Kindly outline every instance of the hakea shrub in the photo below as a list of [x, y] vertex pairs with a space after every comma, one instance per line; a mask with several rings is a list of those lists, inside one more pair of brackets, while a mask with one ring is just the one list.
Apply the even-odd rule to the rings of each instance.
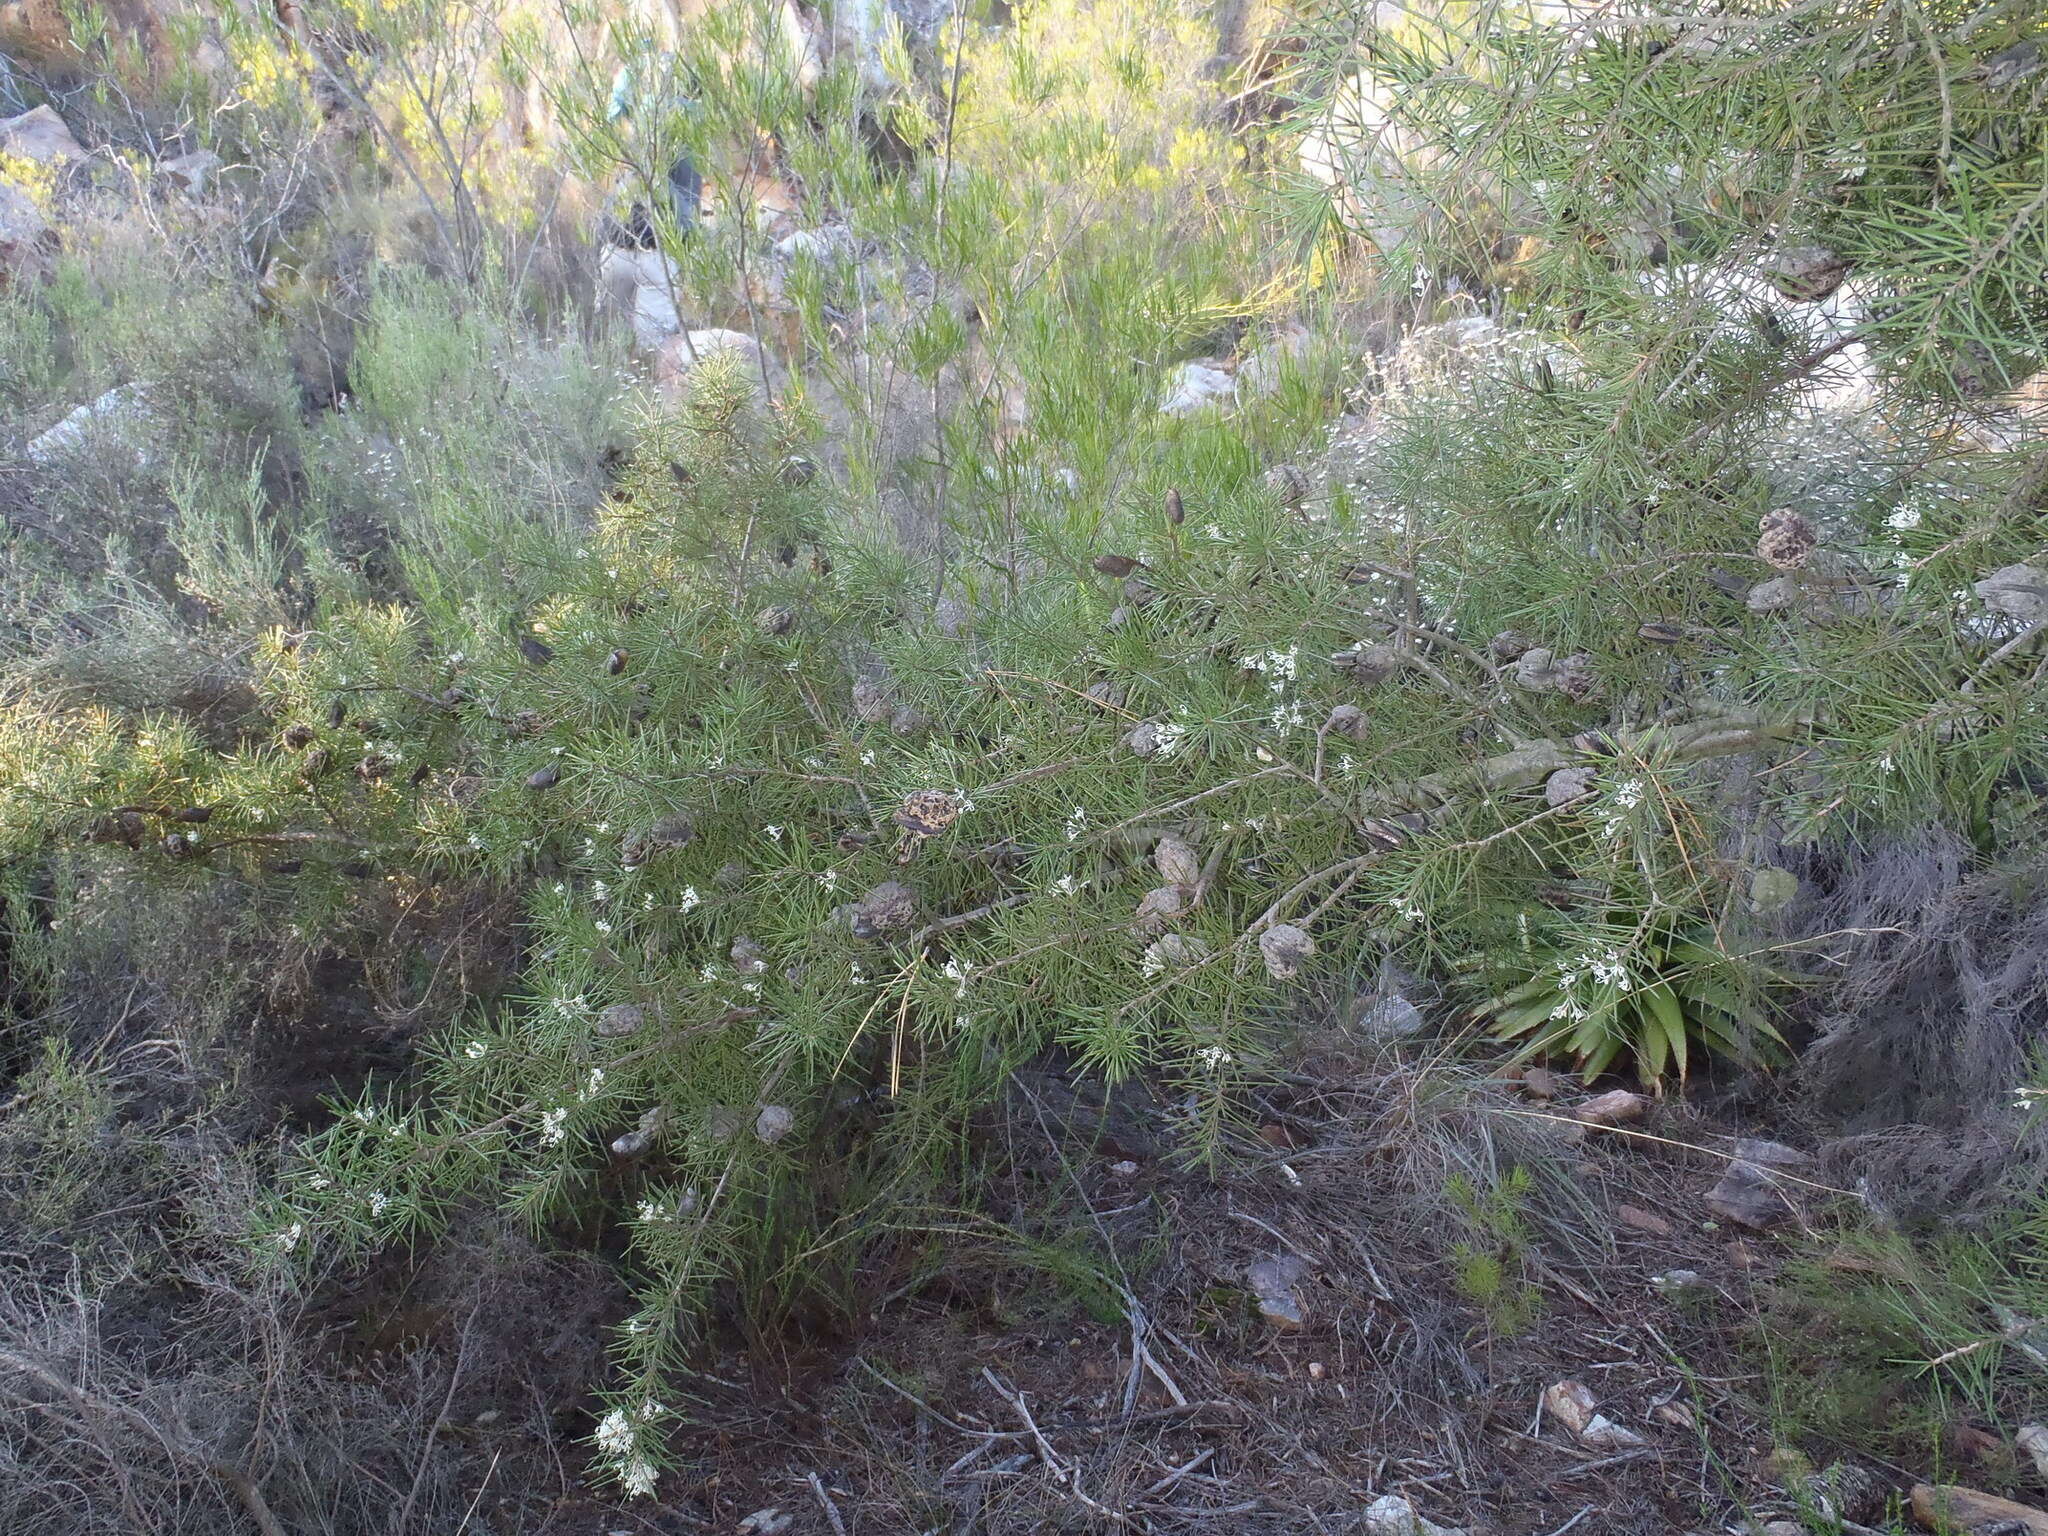
[[[598, 1448], [624, 1487], [645, 1491], [660, 1473], [663, 1387], [716, 1313], [769, 1309], [882, 1232], [986, 1233], [962, 1159], [971, 1115], [1048, 1048], [1109, 1079], [1140, 1071], [1172, 1081], [1181, 1151], [1200, 1158], [1227, 1138], [1233, 1087], [1268, 1061], [1302, 988], [1359, 975], [1394, 951], [1410, 966], [1471, 978], [1473, 1001], [1522, 985], [1511, 1026], [1556, 1057], [1656, 1074], [1773, 1046], [1741, 928], [1769, 876], [1719, 852], [1727, 801], [1717, 759], [1787, 760], [1789, 807], [1854, 771], [1820, 741], [1811, 699], [1771, 711], [1745, 701], [1795, 645], [1839, 645], [1876, 616], [1793, 630], [1689, 572], [1662, 606], [1712, 617], [1711, 667], [1681, 663], [1701, 623], [1644, 624], [1638, 588], [1590, 593], [1571, 622], [1477, 638], [1528, 606], [1514, 595], [1447, 614], [1399, 567], [1385, 522], [1339, 504], [1312, 509], [1253, 463], [1136, 491], [1087, 541], [1050, 522], [985, 548], [941, 587], [893, 542], [866, 539], [806, 461], [799, 426], [761, 421], [739, 367], [707, 363], [683, 409], [651, 417], [588, 524], [497, 524], [493, 543], [450, 537], [401, 547], [406, 601], [332, 600], [304, 631], [271, 630], [252, 667], [257, 716], [230, 740], [179, 717], [134, 717], [25, 698], [8, 721], [0, 815], [12, 897], [54, 843], [74, 870], [238, 886], [267, 930], [346, 950], [398, 911], [464, 910], [454, 894], [485, 889], [522, 910], [515, 982], [421, 1036], [417, 1073], [346, 1103], [307, 1143], [253, 1239], [275, 1263], [315, 1268], [432, 1234], [464, 1206], [494, 1202], [533, 1223], [621, 1229], [640, 1304], [623, 1326]], [[1440, 555], [1501, 581], [1480, 520]], [[1931, 762], [1964, 774], [2002, 739], [1956, 733]], [[1981, 717], [2018, 724], [2023, 699], [1980, 693]], [[1596, 937], [1599, 975], [1562, 979]], [[1597, 982], [1597, 1028], [1577, 1014]]]

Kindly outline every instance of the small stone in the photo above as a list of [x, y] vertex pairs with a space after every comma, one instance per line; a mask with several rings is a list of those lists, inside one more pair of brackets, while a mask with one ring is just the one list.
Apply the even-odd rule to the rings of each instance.
[[769, 966], [761, 946], [749, 937], [741, 934], [729, 948], [729, 956], [738, 974], [751, 976], [764, 973]]
[[1128, 578], [1143, 567], [1143, 562], [1132, 557], [1114, 554], [1105, 554], [1094, 558], [1091, 565], [1096, 572], [1120, 579]]
[[1522, 1089], [1529, 1097], [1541, 1101], [1550, 1101], [1560, 1096], [1564, 1086], [1562, 1078], [1552, 1069], [1539, 1066], [1533, 1066], [1522, 1069], [1518, 1080]]
[[1754, 1162], [1738, 1160], [1730, 1164], [1720, 1179], [1705, 1196], [1705, 1203], [1715, 1214], [1752, 1230], [1765, 1230], [1781, 1223], [1790, 1211], [1789, 1203], [1764, 1167]]
[[2048, 622], [2048, 571], [2022, 563], [2003, 567], [1976, 583], [1974, 589], [1979, 599], [1996, 612], [2028, 625]]
[[1705, 1299], [1714, 1294], [1713, 1288], [1698, 1272], [1687, 1269], [1674, 1269], [1651, 1277], [1650, 1285], [1658, 1295], [1674, 1301], [1695, 1301]]
[[41, 165], [63, 168], [87, 157], [86, 153], [63, 120], [51, 106], [45, 104], [0, 122], [0, 152]]
[[1799, 584], [1789, 577], [1778, 577], [1757, 584], [1748, 590], [1744, 604], [1751, 613], [1764, 614], [1783, 611], [1798, 601], [1801, 591]]
[[1628, 1090], [1616, 1089], [1580, 1104], [1574, 1111], [1575, 1118], [1585, 1125], [1611, 1127], [1642, 1120], [1646, 1112], [1648, 1101], [1643, 1095]]
[[756, 1118], [754, 1129], [756, 1137], [765, 1144], [774, 1144], [784, 1138], [794, 1126], [794, 1114], [789, 1108], [777, 1105], [763, 1106]]
[[2015, 1434], [2015, 1446], [2032, 1460], [2038, 1476], [2044, 1480], [2048, 1480], [2048, 1425], [2036, 1423], [2022, 1426]]
[[1733, 1151], [1737, 1157], [1752, 1163], [1781, 1168], [1789, 1168], [1811, 1165], [1812, 1159], [1810, 1155], [1780, 1142], [1746, 1137], [1735, 1140]]
[[540, 791], [554, 787], [560, 782], [561, 772], [558, 765], [548, 764], [529, 775], [525, 781], [525, 785], [529, 790]]
[[792, 610], [784, 606], [774, 605], [762, 609], [755, 617], [754, 622], [758, 631], [765, 636], [776, 637], [788, 634], [794, 628], [796, 616]]
[[1597, 1399], [1590, 1389], [1575, 1380], [1559, 1381], [1544, 1392], [1543, 1403], [1546, 1413], [1560, 1422], [1582, 1445], [1601, 1450], [1624, 1450], [1645, 1444], [1643, 1437], [1597, 1412]]
[[1315, 945], [1309, 934], [1294, 924], [1278, 924], [1261, 934], [1259, 940], [1261, 956], [1270, 975], [1277, 980], [1291, 979], [1297, 975], [1303, 963], [1315, 954]]
[[1646, 1235], [1668, 1237], [1675, 1235], [1676, 1229], [1674, 1224], [1659, 1214], [1631, 1204], [1620, 1204], [1615, 1209], [1615, 1218], [1617, 1225]]
[[1691, 1409], [1684, 1404], [1672, 1402], [1658, 1405], [1651, 1410], [1651, 1416], [1659, 1422], [1673, 1428], [1689, 1431], [1696, 1429], [1697, 1421]]
[[1253, 1263], [1247, 1271], [1247, 1280], [1257, 1301], [1262, 1316], [1279, 1327], [1292, 1330], [1306, 1325], [1306, 1312], [1296, 1287], [1308, 1272], [1307, 1262], [1294, 1254], [1264, 1258]]
[[209, 181], [224, 166], [221, 157], [210, 150], [203, 149], [160, 162], [157, 174], [173, 187], [197, 196], [203, 194]]
[[1437, 1525], [1420, 1514], [1409, 1499], [1396, 1494], [1388, 1494], [1375, 1499], [1365, 1510], [1363, 1521], [1367, 1536], [1466, 1536], [1463, 1529]]
[[1129, 1160], [1123, 1160], [1109, 1166], [1108, 1172], [1111, 1176], [1120, 1180], [1129, 1180], [1135, 1178], [1140, 1171], [1139, 1166], [1136, 1162]]
[[1160, 408], [1163, 414], [1179, 416], [1190, 414], [1207, 405], [1232, 398], [1236, 390], [1236, 380], [1228, 373], [1204, 363], [1190, 362], [1181, 368], [1170, 391]]
[[1426, 1020], [1421, 1010], [1405, 996], [1397, 992], [1377, 999], [1360, 1017], [1359, 1026], [1362, 1032], [1374, 1039], [1385, 1041], [1407, 1039], [1421, 1032], [1426, 1027]]

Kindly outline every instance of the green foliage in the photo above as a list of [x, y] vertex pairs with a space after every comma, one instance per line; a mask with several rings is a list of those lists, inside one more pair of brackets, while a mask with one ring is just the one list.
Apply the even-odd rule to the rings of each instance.
[[[1920, 1235], [1866, 1231], [1847, 1234], [1825, 1253], [1809, 1256], [1790, 1272], [1747, 1342], [1766, 1367], [1770, 1410], [1791, 1437], [1868, 1446], [1902, 1458], [1939, 1462], [1950, 1453], [1942, 1432], [1960, 1421], [1980, 1421], [2011, 1431], [2036, 1417], [2043, 1371], [2048, 1371], [2048, 1206], [2036, 1195], [1979, 1233]], [[1995, 1468], [1976, 1467], [1971, 1479], [2007, 1487]]]
[[1574, 1059], [1589, 1082], [1618, 1063], [1632, 1062], [1646, 1083], [1655, 1083], [1668, 1072], [1685, 1077], [1696, 1045], [1709, 1054], [1739, 1062], [1767, 1059], [1783, 1046], [1782, 1037], [1742, 994], [1756, 980], [1705, 935], [1695, 937], [1676, 927], [1670, 913], [1625, 911], [1590, 916], [1571, 925], [1569, 934], [1546, 934], [1554, 947], [1528, 958], [1533, 975], [1482, 1006], [1479, 1013], [1492, 1019], [1499, 1038], [1517, 1043], [1523, 1056], [1552, 1055]]
[[1477, 1235], [1454, 1243], [1449, 1251], [1459, 1292], [1482, 1309], [1491, 1330], [1511, 1338], [1526, 1331], [1538, 1319], [1543, 1303], [1543, 1289], [1525, 1273], [1533, 1235], [1525, 1212], [1534, 1186], [1528, 1169], [1516, 1166], [1482, 1190], [1463, 1173], [1452, 1174], [1445, 1193]]
[[[11, 910], [69, 922], [111, 890], [227, 909], [285, 956], [398, 948], [392, 1011], [428, 1019], [413, 1075], [342, 1104], [261, 1215], [258, 1246], [308, 1271], [432, 1234], [477, 1203], [616, 1250], [637, 1292], [598, 1445], [628, 1489], [657, 1476], [664, 1387], [713, 1318], [766, 1323], [851, 1283], [867, 1243], [1002, 1244], [978, 1197], [968, 1127], [1025, 1060], [1055, 1050], [1109, 1079], [1147, 1072], [1172, 1085], [1186, 1158], [1219, 1156], [1238, 1085], [1277, 1055], [1297, 980], [1401, 964], [1465, 977], [1507, 1039], [1648, 1078], [1773, 1052], [1769, 924], [1744, 906], [1761, 846], [1938, 821], [1991, 841], [2027, 835], [2048, 770], [2038, 646], [1973, 591], [1990, 570], [2040, 556], [2041, 481], [1975, 411], [2040, 354], [2041, 129], [1989, 60], [2028, 24], [1850, 9], [1720, 16], [1700, 39], [1552, 27], [1461, 4], [1421, 31], [1332, 10], [1294, 81], [1323, 122], [1361, 69], [1392, 94], [1408, 219], [1370, 259], [1355, 243], [1386, 167], [1351, 140], [1322, 205], [1255, 172], [1289, 137], [1226, 132], [1196, 7], [1051, 0], [998, 29], [948, 32], [941, 67], [888, 50], [885, 101], [841, 66], [807, 85], [746, 6], [719, 9], [672, 62], [702, 84], [697, 110], [605, 115], [612, 69], [676, 41], [577, 14], [494, 32], [480, 7], [354, 7], [364, 39], [316, 82], [276, 41], [228, 26], [249, 146], [287, 161], [327, 89], [375, 120], [388, 166], [335, 166], [326, 219], [248, 207], [212, 281], [111, 248], [4, 302], [6, 387], [52, 418], [114, 384], [156, 380], [153, 453], [49, 478], [49, 519], [10, 548], [8, 713], [0, 722], [0, 840]], [[712, 169], [728, 205], [693, 235], [662, 228], [684, 312], [747, 317], [778, 355], [701, 363], [683, 390], [649, 391], [620, 346], [524, 313], [543, 240], [516, 196], [532, 166], [494, 135], [509, 84], [537, 86], [591, 192], [659, 203], [664, 168], [683, 149]], [[1503, 1333], [1532, 1321], [1524, 1176], [1453, 1188], [1474, 1234], [1450, 1251], [1462, 1287]], [[744, 193], [766, 139], [832, 253], [770, 261]], [[1793, 240], [1823, 242], [1856, 277], [1855, 306], [1786, 305], [1760, 270]], [[1160, 411], [1184, 361], [1238, 364], [1235, 410]], [[1107, 1313], [1116, 1298], [1063, 1236], [1008, 1239]], [[1797, 512], [1826, 559], [1783, 569], [1754, 552], [1761, 516]], [[511, 954], [505, 977], [450, 1001], [473, 922]], [[340, 246], [369, 232], [417, 258], [344, 282]], [[1365, 304], [1431, 325], [1393, 355], [1367, 356]], [[341, 370], [348, 409], [300, 418], [292, 379]], [[861, 149], [878, 116], [925, 152], [892, 174]], [[1297, 364], [1260, 354], [1281, 314], [1319, 332]], [[1828, 371], [1865, 347], [1858, 392]]]

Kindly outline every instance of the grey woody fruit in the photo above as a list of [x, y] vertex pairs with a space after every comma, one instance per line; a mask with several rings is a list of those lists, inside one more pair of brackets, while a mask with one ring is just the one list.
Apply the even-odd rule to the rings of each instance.
[[646, 1023], [648, 1013], [642, 1005], [634, 1003], [618, 1003], [606, 1007], [599, 1013], [595, 1026], [596, 1035], [606, 1038], [625, 1038], [637, 1033]]
[[1756, 547], [1756, 555], [1772, 568], [1782, 571], [1796, 570], [1806, 565], [1818, 544], [1818, 535], [1810, 522], [1798, 513], [1787, 509], [1778, 509], [1766, 514], [1759, 522], [1760, 534]]
[[1304, 962], [1315, 954], [1314, 941], [1304, 930], [1292, 924], [1280, 924], [1266, 930], [1259, 938], [1259, 949], [1269, 974], [1280, 981], [1297, 976]]
[[1192, 886], [1200, 880], [1201, 866], [1200, 857], [1188, 843], [1170, 834], [1161, 838], [1153, 854], [1154, 862], [1162, 878], [1170, 885]]

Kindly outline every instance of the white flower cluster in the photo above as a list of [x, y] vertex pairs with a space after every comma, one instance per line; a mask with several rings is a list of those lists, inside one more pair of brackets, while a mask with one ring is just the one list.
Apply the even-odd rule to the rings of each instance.
[[1169, 758], [1183, 745], [1187, 732], [1183, 725], [1170, 720], [1159, 722], [1154, 728], [1153, 734], [1154, 756], [1159, 759]]
[[1284, 651], [1275, 649], [1253, 654], [1247, 660], [1245, 665], [1267, 677], [1269, 690], [1277, 694], [1284, 692], [1297, 675], [1299, 658], [1299, 647], [1291, 647]]
[[558, 1107], [544, 1111], [540, 1118], [539, 1127], [543, 1145], [561, 1145], [566, 1139], [566, 1123], [568, 1112], [567, 1108]]
[[1226, 1065], [1233, 1064], [1236, 1059], [1231, 1053], [1219, 1046], [1212, 1045], [1203, 1048], [1196, 1053], [1196, 1058], [1206, 1071], [1216, 1072]]
[[1074, 806], [1066, 821], [1064, 828], [1065, 839], [1070, 842], [1078, 839], [1086, 829], [1088, 820], [1086, 809], [1080, 806]]
[[622, 1409], [613, 1409], [600, 1421], [594, 1437], [597, 1447], [611, 1463], [629, 1497], [652, 1496], [659, 1474], [652, 1461], [640, 1449], [640, 1436], [651, 1422], [666, 1412], [660, 1405], [649, 1401], [634, 1415]]

